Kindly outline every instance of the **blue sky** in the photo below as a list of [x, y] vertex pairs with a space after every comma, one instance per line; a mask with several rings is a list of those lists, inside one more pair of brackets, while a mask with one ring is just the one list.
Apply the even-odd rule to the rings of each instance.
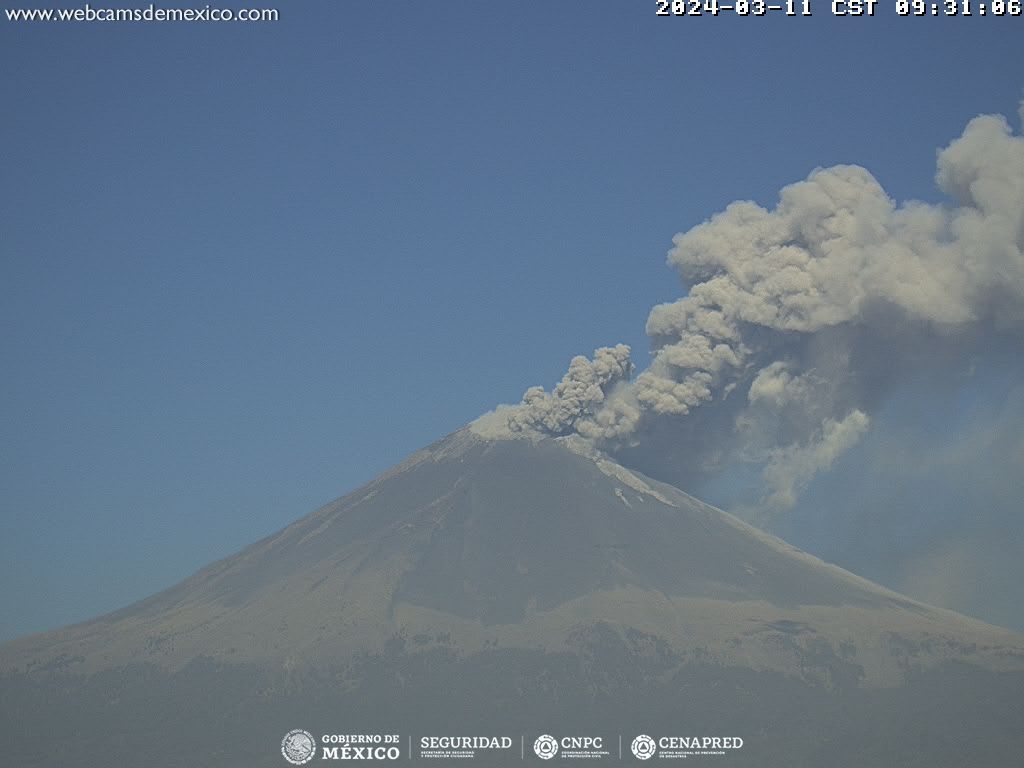
[[852, 162], [869, 168], [895, 197], [935, 200], [935, 154], [978, 113], [1015, 114], [1024, 84], [1020, 18], [901, 18], [880, 9], [876, 18], [832, 18], [820, 0], [812, 18], [655, 18], [653, 2], [435, 3], [309, 2], [283, 3], [277, 24], [15, 24], [0, 20], [3, 238], [0, 247], [0, 639], [80, 620], [150, 594], [346, 492], [413, 451], [533, 385], [555, 382], [571, 356], [623, 340], [646, 360], [645, 318], [651, 305], [679, 296], [678, 278], [663, 263], [671, 238], [740, 197], [771, 205], [779, 188], [819, 166]]

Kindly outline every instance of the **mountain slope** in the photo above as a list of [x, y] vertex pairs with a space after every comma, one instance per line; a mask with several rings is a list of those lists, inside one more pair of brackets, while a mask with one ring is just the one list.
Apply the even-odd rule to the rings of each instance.
[[[914, 725], [948, 734], [948, 719], [990, 717], [977, 727], [995, 760], [1024, 743], [998, 724], [1023, 706], [1024, 637], [914, 601], [824, 563], [685, 494], [620, 467], [575, 438], [488, 440], [467, 429], [447, 437], [360, 489], [156, 596], [91, 622], [9, 643], [0, 649], [7, 722], [18, 721], [17, 735], [49, 733], [56, 713], [80, 723], [85, 708], [101, 720], [84, 744], [99, 744], [132, 699], [133, 738], [157, 740], [182, 732], [182, 711], [161, 712], [154, 699], [191, 710], [186, 698], [213, 687], [235, 693], [194, 728], [188, 746], [170, 744], [155, 765], [220, 764], [198, 746], [213, 722], [236, 746], [290, 729], [298, 718], [336, 731], [338, 722], [409, 731], [466, 722], [482, 728], [542, 726], [537, 717], [612, 727], [674, 720], [699, 700], [706, 702], [687, 716], [714, 728], [745, 727], [750, 748], [730, 761], [761, 760], [781, 749], [793, 766], [821, 758], [820, 746], [798, 736], [797, 723], [821, 718], [822, 728], [836, 728], [840, 712], [882, 731], [919, 707], [935, 707], [930, 685], [946, 691], [955, 679], [960, 701]], [[52, 757], [26, 739], [12, 739], [22, 765], [52, 764]], [[81, 742], [53, 746], [71, 750], [85, 766], [97, 755]], [[271, 748], [247, 756], [253, 764], [280, 765]], [[931, 747], [924, 754], [939, 766], [956, 752]], [[784, 702], [794, 719], [779, 719], [770, 702]], [[840, 734], [844, 754], [864, 756], [865, 745], [851, 748]], [[52, 704], [58, 688], [75, 714]]]

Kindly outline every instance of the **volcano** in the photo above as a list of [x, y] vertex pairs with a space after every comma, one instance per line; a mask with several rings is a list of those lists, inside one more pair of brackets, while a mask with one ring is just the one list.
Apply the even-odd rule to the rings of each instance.
[[[1024, 750], [1024, 636], [920, 603], [814, 558], [681, 491], [619, 465], [577, 437], [490, 439], [468, 427], [439, 441], [368, 484], [166, 591], [109, 615], [76, 626], [16, 640], [0, 647], [0, 744], [5, 765], [285, 766], [280, 737], [297, 726], [313, 734], [402, 733], [402, 758], [412, 758], [414, 740], [428, 734], [514, 737], [515, 749], [478, 755], [470, 764], [518, 765], [537, 760], [529, 746], [540, 733], [598, 733], [628, 739], [642, 733], [741, 737], [743, 746], [723, 754], [690, 756], [717, 765], [796, 766], [1003, 766], [1020, 764]], [[637, 762], [632, 753], [611, 748], [607, 762]]]

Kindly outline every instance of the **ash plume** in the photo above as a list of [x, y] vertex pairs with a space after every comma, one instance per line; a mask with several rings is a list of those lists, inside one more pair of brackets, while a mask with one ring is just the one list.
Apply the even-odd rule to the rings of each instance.
[[635, 466], [678, 481], [680, 473], [712, 474], [737, 461], [760, 468], [765, 506], [789, 507], [809, 481], [859, 440], [889, 390], [912, 377], [945, 375], [995, 337], [1015, 336], [1024, 323], [1024, 141], [999, 114], [971, 119], [960, 137], [938, 153], [936, 183], [950, 203], [895, 202], [866, 169], [849, 164], [814, 170], [805, 180], [783, 188], [774, 209], [738, 200], [703, 223], [674, 237], [667, 261], [691, 287], [683, 298], [652, 308], [645, 327], [654, 351], [651, 365], [632, 380], [628, 346], [598, 349], [591, 361], [578, 356], [551, 393], [533, 386], [519, 405], [502, 407], [478, 420], [476, 428], [493, 434], [580, 435]]

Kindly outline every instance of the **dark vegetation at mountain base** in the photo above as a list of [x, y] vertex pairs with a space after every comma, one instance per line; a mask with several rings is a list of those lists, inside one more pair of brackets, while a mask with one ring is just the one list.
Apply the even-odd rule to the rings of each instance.
[[[619, 735], [628, 740], [638, 733], [741, 736], [745, 747], [727, 755], [689, 759], [720, 765], [801, 768], [870, 766], [1003, 768], [1018, 764], [1024, 751], [1024, 673], [996, 673], [955, 661], [910, 675], [908, 684], [896, 688], [831, 690], [779, 673], [690, 662], [673, 669], [655, 660], [622, 659], [620, 646], [596, 646], [597, 660], [569, 653], [495, 649], [463, 659], [442, 650], [363, 657], [347, 667], [322, 673], [272, 674], [250, 665], [222, 665], [200, 658], [173, 674], [148, 666], [124, 667], [84, 677], [60, 674], [4, 677], [0, 682], [0, 717], [5, 764], [24, 768], [134, 766], [161, 768], [261, 766], [280, 768], [279, 742], [284, 733], [299, 726], [315, 733], [399, 733], [405, 738], [439, 734], [528, 735], [544, 732]], [[523, 764], [515, 755], [477, 757], [473, 765]], [[627, 748], [623, 761], [635, 763]]]

